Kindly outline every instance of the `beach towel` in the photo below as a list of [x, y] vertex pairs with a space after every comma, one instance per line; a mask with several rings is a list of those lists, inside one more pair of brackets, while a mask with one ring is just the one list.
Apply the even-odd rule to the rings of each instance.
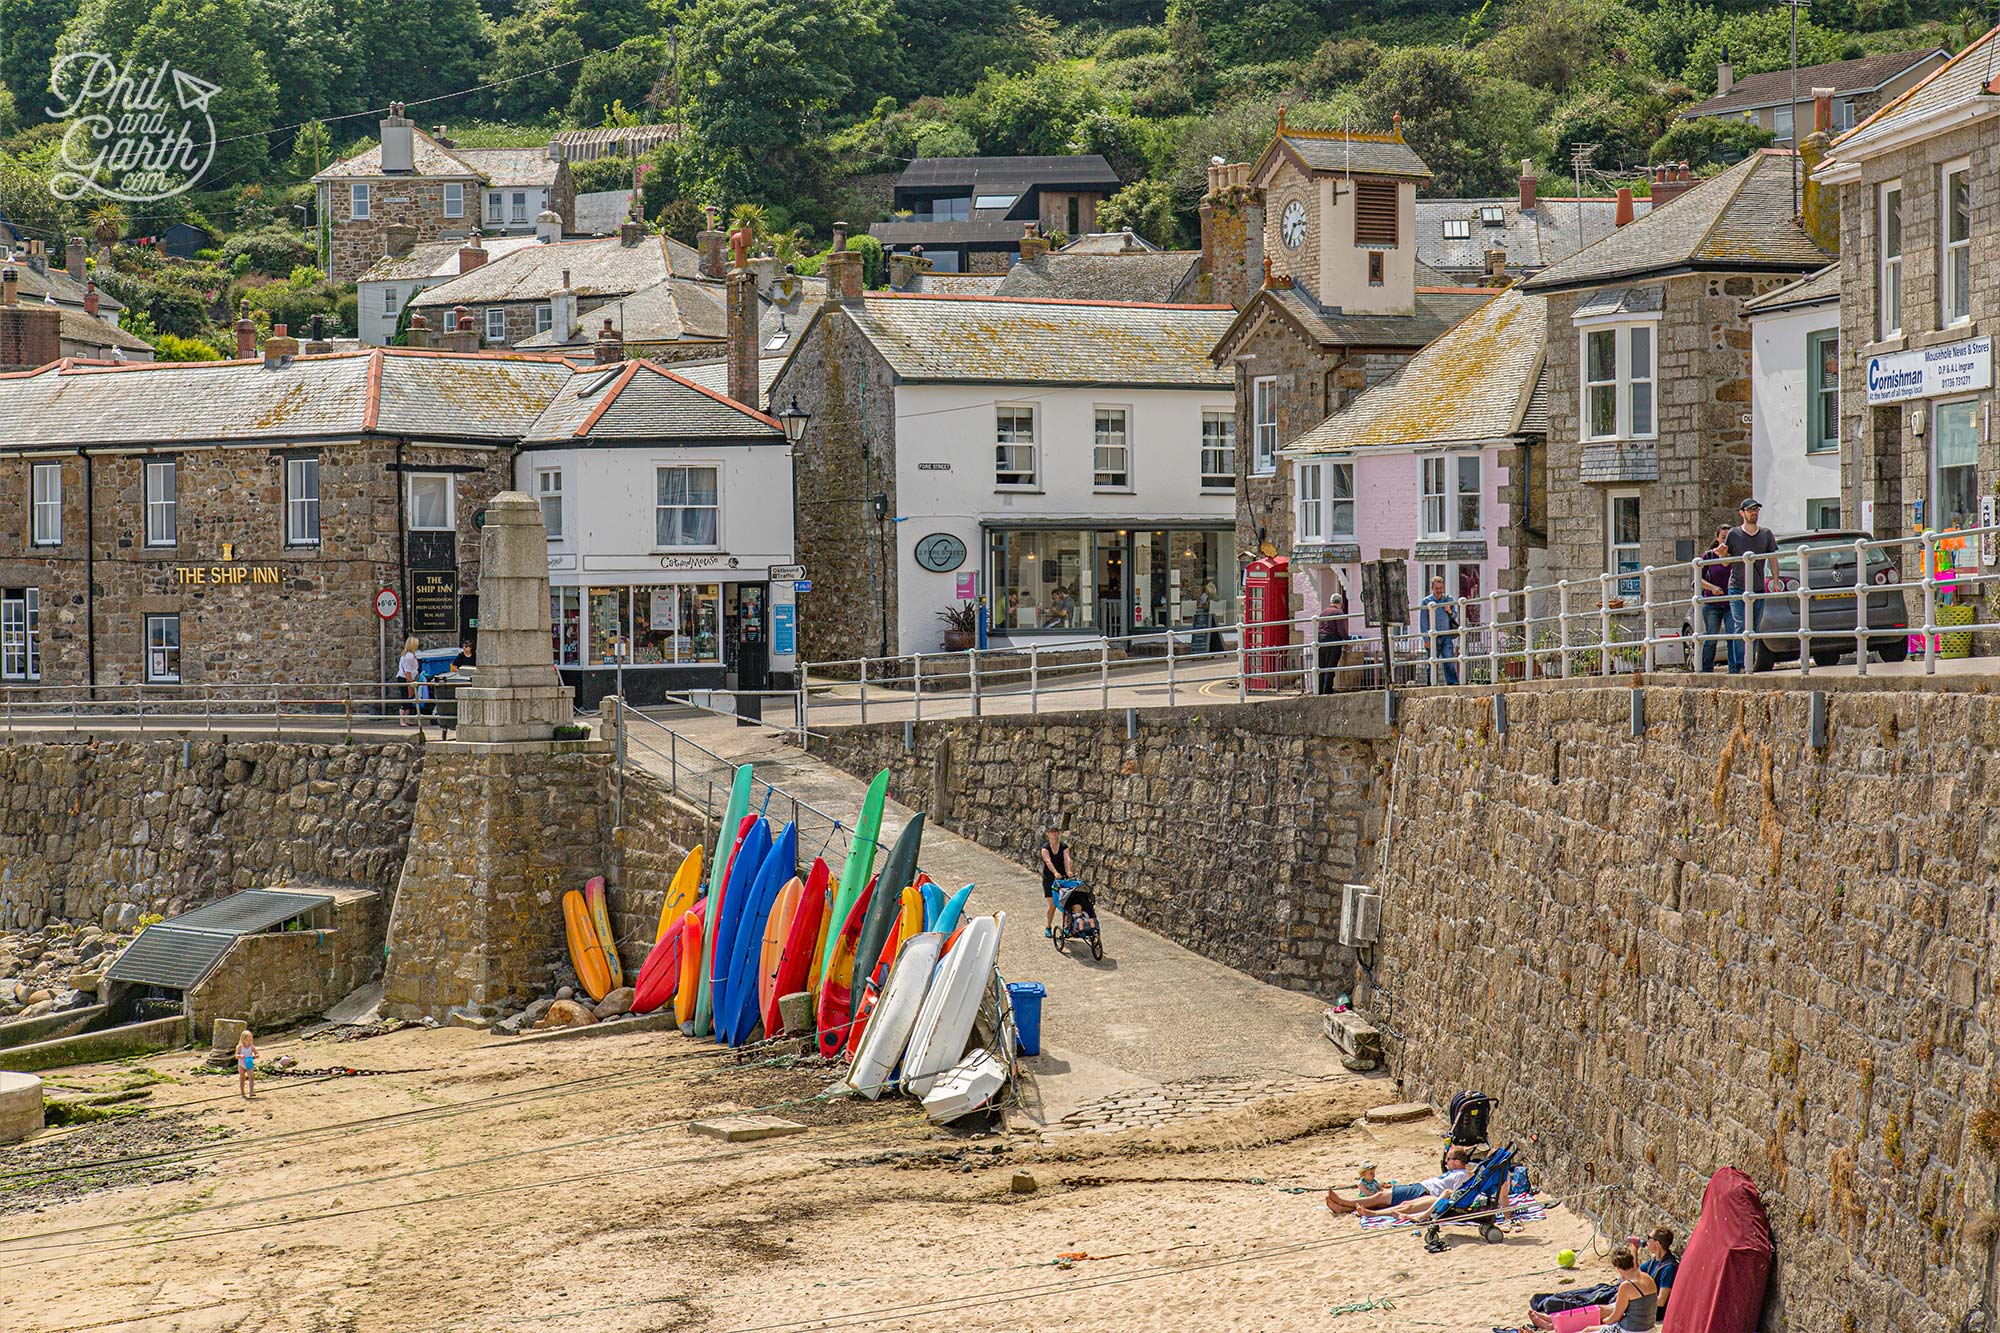
[[[1362, 1229], [1369, 1230], [1398, 1227], [1427, 1226], [1432, 1222], [1429, 1217], [1415, 1218], [1387, 1216], [1366, 1216], [1360, 1219]], [[1539, 1221], [1546, 1218], [1546, 1207], [1541, 1201], [1536, 1200], [1516, 1204], [1509, 1209], [1505, 1219], [1517, 1222]], [[1447, 1225], [1453, 1219], [1446, 1219]]]

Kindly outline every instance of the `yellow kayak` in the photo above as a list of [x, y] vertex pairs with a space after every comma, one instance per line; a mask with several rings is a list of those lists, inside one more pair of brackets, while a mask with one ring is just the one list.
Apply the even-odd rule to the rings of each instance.
[[678, 926], [687, 912], [691, 910], [705, 887], [702, 880], [703, 850], [697, 843], [687, 854], [671, 881], [663, 905], [656, 935], [656, 942]]

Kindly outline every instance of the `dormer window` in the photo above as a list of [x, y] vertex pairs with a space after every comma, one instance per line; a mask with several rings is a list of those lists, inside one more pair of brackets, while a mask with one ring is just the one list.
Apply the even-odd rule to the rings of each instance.
[[1483, 226], [1492, 227], [1504, 226], [1504, 208], [1499, 205], [1483, 205], [1480, 209], [1480, 221]]
[[1461, 218], [1444, 219], [1442, 225], [1442, 235], [1445, 240], [1462, 240], [1469, 239], [1471, 225], [1469, 219]]
[[1395, 247], [1399, 241], [1399, 224], [1398, 188], [1395, 182], [1362, 180], [1354, 182], [1355, 214], [1355, 245]]

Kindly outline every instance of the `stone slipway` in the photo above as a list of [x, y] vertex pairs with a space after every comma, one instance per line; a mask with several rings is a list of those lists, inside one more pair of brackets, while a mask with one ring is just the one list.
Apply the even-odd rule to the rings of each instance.
[[[923, 868], [948, 891], [970, 881], [977, 885], [970, 906], [979, 914], [1008, 913], [999, 968], [1009, 981], [1041, 981], [1049, 988], [1042, 1015], [1043, 1055], [1025, 1063], [1034, 1078], [1022, 1091], [1028, 1115], [1045, 1125], [1129, 1089], [1213, 1080], [1381, 1079], [1383, 1102], [1398, 1100], [1386, 1078], [1347, 1074], [1321, 1030], [1322, 1000], [1264, 984], [1107, 913], [1103, 914], [1105, 961], [1059, 956], [1043, 935], [1044, 903], [1038, 874], [927, 820], [920, 859]], [[754, 762], [759, 778], [851, 825], [858, 814], [866, 784], [788, 745], [777, 734], [724, 719], [678, 717], [672, 728], [734, 762]], [[892, 799], [884, 818], [884, 844], [913, 812]], [[666, 776], [667, 764], [634, 745], [629, 760]], [[1090, 847], [1073, 848], [1081, 879], [1091, 882]]]

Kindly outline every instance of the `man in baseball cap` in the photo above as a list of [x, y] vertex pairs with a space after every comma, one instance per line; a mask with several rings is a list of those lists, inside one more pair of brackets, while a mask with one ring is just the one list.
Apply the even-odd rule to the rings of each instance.
[[[1730, 674], [1742, 674], [1745, 669], [1745, 650], [1746, 600], [1755, 603], [1747, 618], [1753, 630], [1761, 628], [1762, 600], [1748, 595], [1767, 591], [1771, 569], [1769, 560], [1754, 558], [1775, 553], [1777, 546], [1774, 534], [1758, 525], [1761, 503], [1753, 495], [1742, 500], [1738, 506], [1739, 522], [1726, 536], [1726, 544], [1730, 557], [1737, 557], [1730, 569], [1730, 582], [1728, 668]], [[1756, 653], [1748, 653], [1751, 667], [1755, 665]]]

